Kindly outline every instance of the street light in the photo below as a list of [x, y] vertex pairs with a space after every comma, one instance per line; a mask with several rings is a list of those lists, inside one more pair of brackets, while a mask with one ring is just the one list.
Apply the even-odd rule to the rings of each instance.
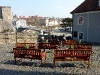
[[16, 44], [17, 42], [17, 27], [15, 27], [16, 31]]
[[50, 29], [50, 26], [48, 26], [48, 32], [50, 36], [50, 31], [51, 33]]
[[16, 15], [13, 17], [14, 22], [14, 26], [16, 30], [16, 44], [17, 42], [17, 24], [16, 23], [18, 19]]

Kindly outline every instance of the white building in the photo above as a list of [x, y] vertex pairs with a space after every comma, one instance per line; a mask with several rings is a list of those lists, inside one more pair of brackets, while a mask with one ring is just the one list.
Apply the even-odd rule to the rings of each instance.
[[60, 24], [59, 23], [57, 19], [49, 19], [49, 26], [52, 26]]
[[17, 29], [21, 27], [25, 28], [26, 26], [27, 28], [26, 21], [24, 18], [18, 18], [15, 14], [13, 17], [13, 21], [12, 22], [14, 27], [18, 28]]
[[24, 27], [22, 28], [27, 27], [26, 22], [26, 20], [22, 19], [18, 19], [16, 22], [16, 23], [17, 28]]
[[47, 19], [39, 19], [39, 25], [42, 26], [48, 26], [49, 24], [49, 19], [45, 18]]
[[39, 19], [39, 25], [42, 26], [50, 26], [59, 25], [61, 23], [57, 20], [59, 19], [52, 19], [54, 18], [48, 19], [50, 18], [46, 18], [44, 19]]

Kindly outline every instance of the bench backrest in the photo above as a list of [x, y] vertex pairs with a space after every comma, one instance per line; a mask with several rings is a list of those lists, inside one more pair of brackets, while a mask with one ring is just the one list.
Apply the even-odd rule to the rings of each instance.
[[57, 49], [57, 47], [58, 47], [56, 43], [45, 43], [39, 42], [38, 45], [38, 49]]
[[18, 48], [24, 48], [26, 44], [30, 47], [28, 48], [35, 48], [35, 43], [15, 43], [15, 47]]
[[24, 57], [28, 55], [31, 56], [40, 56], [41, 52], [41, 50], [39, 49], [29, 49], [17, 48], [13, 48], [14, 53], [14, 57]]
[[[92, 52], [92, 44], [74, 44], [73, 47], [74, 45], [74, 49], [90, 49]], [[71, 48], [71, 44], [69, 48], [70, 50]]]
[[85, 50], [87, 49], [77, 49], [79, 50], [75, 49], [73, 50], [69, 49], [67, 50], [55, 50], [54, 52], [54, 56], [57, 57], [64, 57], [68, 56], [75, 57], [90, 57], [91, 53], [91, 50], [89, 49]]
[[[74, 49], [91, 49], [92, 51], [92, 44], [74, 44]], [[71, 49], [71, 44], [70, 47]]]
[[76, 44], [76, 41], [74, 40], [64, 40], [66, 41], [62, 41], [62, 45], [67, 45]]

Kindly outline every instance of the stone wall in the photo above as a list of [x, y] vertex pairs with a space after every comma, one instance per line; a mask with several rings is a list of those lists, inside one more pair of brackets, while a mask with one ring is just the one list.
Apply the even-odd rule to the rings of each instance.
[[26, 42], [35, 43], [37, 42], [37, 37], [39, 36], [35, 33], [17, 33], [17, 39], [16, 37], [16, 33], [0, 33], [0, 44], [6, 44], [10, 43], [11, 44], [16, 43], [16, 39], [18, 43], [19, 41], [20, 43], [25, 41], [23, 40], [26, 40]]

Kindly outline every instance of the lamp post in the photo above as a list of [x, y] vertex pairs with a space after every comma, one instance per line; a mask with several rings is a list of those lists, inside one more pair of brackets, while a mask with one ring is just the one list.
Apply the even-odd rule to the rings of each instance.
[[15, 28], [16, 30], [16, 44], [17, 42], [17, 27]]
[[14, 24], [16, 31], [16, 44], [17, 42], [17, 24], [16, 23], [18, 19], [16, 15], [12, 18], [14, 19]]
[[51, 28], [50, 25], [48, 29], [49, 34], [49, 36], [51, 31], [50, 28]]

